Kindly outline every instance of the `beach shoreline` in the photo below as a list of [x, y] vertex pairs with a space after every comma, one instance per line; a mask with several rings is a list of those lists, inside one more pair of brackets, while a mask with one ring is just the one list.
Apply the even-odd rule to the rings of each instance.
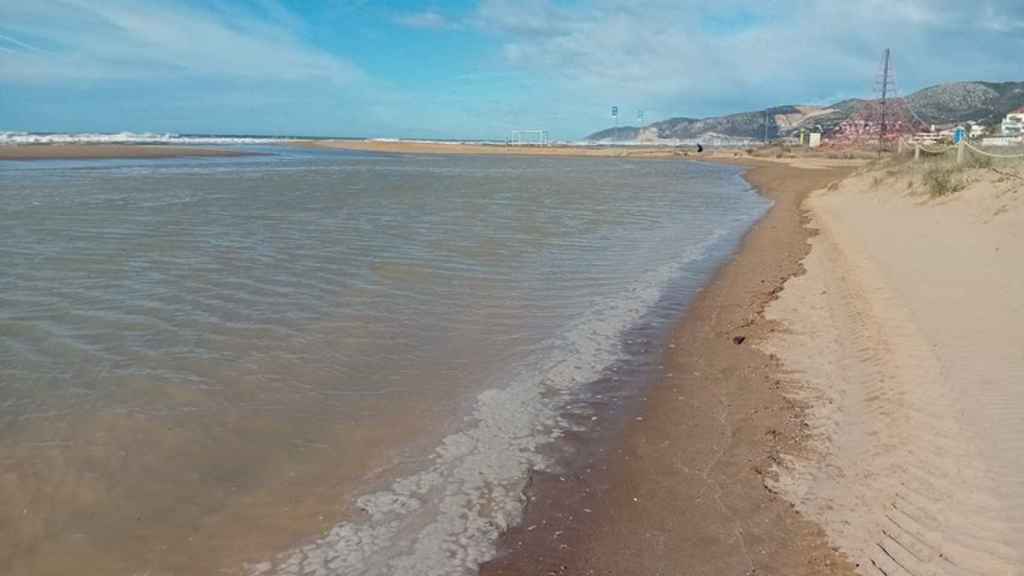
[[401, 154], [503, 156], [572, 157], [650, 158], [654, 159], [683, 158], [696, 155], [696, 146], [610, 146], [548, 145], [544, 146], [530, 145], [511, 145], [451, 142], [439, 142], [376, 140], [318, 140], [295, 142], [292, 146], [309, 149], [332, 150]]
[[110, 144], [89, 143], [85, 144], [40, 144], [0, 146], [0, 161], [80, 160], [115, 159], [158, 159], [192, 157], [234, 157], [254, 155], [256, 153], [245, 151], [211, 147], [181, 146], [142, 144]]
[[695, 150], [660, 147], [540, 147], [376, 141], [311, 142], [313, 148], [404, 154], [493, 155], [674, 159], [741, 165], [747, 182], [775, 204], [746, 235], [733, 257], [721, 267], [670, 330], [660, 378], [648, 387], [646, 395], [624, 411], [629, 414], [624, 431], [599, 430], [589, 438], [570, 438], [563, 470], [533, 473], [524, 492], [528, 504], [521, 523], [501, 536], [498, 556], [479, 569], [486, 576], [537, 574], [652, 574], [680, 570], [701, 574], [852, 574], [857, 567], [833, 547], [821, 525], [806, 518], [774, 488], [778, 465], [786, 454], [803, 453], [811, 440], [804, 424], [809, 406], [794, 400], [781, 385], [783, 368], [777, 357], [757, 349], [753, 344], [779, 328], [764, 312], [789, 279], [802, 273], [811, 235], [803, 201], [810, 193], [838, 182], [864, 164], [863, 160], [829, 158], [823, 153], [788, 154], [772, 151], [710, 150], [698, 155]]
[[616, 575], [673, 573], [712, 574], [1018, 574], [1021, 565], [1024, 470], [1019, 461], [1024, 405], [1019, 383], [1024, 374], [1024, 308], [1018, 303], [1024, 277], [1018, 264], [1024, 256], [1019, 232], [1024, 221], [1024, 165], [956, 164], [950, 159], [919, 163], [891, 159], [854, 172], [849, 166], [823, 172], [755, 162], [746, 178], [776, 205], [749, 233], [734, 260], [724, 266], [686, 312], [668, 343], [663, 380], [654, 384], [621, 439], [579, 467], [534, 475], [526, 493], [529, 504], [523, 524], [505, 534], [499, 556], [481, 570], [485, 575], [558, 574]]
[[645, 159], [658, 160], [675, 159], [701, 162], [706, 161], [745, 166], [780, 164], [809, 169], [825, 169], [839, 167], [855, 167], [863, 165], [865, 158], [874, 158], [862, 152], [817, 150], [782, 147], [745, 148], [705, 146], [699, 153], [695, 145], [576, 145], [572, 144], [538, 145], [514, 145], [450, 142], [429, 142], [405, 140], [311, 140], [291, 142], [289, 146], [311, 150], [363, 152], [404, 155], [495, 156], [550, 158], [600, 158], [641, 160]]
[[803, 199], [812, 191], [826, 187], [852, 173], [852, 164], [821, 159], [780, 161], [720, 158], [716, 161], [744, 166], [747, 181], [775, 205], [747, 234], [732, 260], [723, 265], [687, 309], [667, 340], [662, 378], [651, 386], [621, 438], [591, 452], [589, 460], [559, 473], [535, 473], [525, 492], [529, 504], [522, 524], [503, 535], [498, 557], [480, 569], [485, 576], [533, 574], [653, 574], [684, 570], [696, 574], [851, 574], [855, 567], [831, 546], [821, 526], [810, 521], [771, 488], [774, 467], [784, 453], [799, 452], [809, 439], [802, 425], [805, 407], [785, 394], [781, 386], [779, 360], [750, 345], [778, 328], [763, 315], [787, 279], [802, 273], [801, 262], [809, 250]]

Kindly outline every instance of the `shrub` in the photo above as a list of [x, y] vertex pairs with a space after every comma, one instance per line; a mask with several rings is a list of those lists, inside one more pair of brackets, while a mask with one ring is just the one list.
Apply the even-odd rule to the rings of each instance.
[[970, 154], [965, 165], [970, 168], [979, 168], [984, 169], [991, 168], [993, 163], [991, 157], [983, 156], [974, 154]]
[[958, 166], [937, 165], [928, 168], [923, 175], [923, 184], [931, 196], [936, 197], [943, 197], [961, 191], [966, 187], [966, 183], [960, 175], [961, 170]]

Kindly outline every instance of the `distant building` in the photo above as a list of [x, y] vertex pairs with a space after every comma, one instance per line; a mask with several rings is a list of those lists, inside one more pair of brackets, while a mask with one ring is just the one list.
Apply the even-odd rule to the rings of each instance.
[[1014, 147], [1019, 146], [1022, 141], [1019, 137], [1005, 137], [999, 136], [997, 137], [985, 137], [981, 140], [981, 144], [986, 147], [1007, 146], [1012, 146]]
[[828, 144], [835, 147], [872, 145], [882, 140], [889, 144], [893, 144], [908, 137], [924, 127], [920, 121], [915, 117], [909, 107], [903, 99], [893, 99], [884, 108], [879, 101], [873, 101], [861, 104], [854, 113], [837, 125], [830, 137]]
[[935, 131], [922, 131], [907, 137], [905, 141], [910, 144], [915, 144], [932, 145], [940, 142], [944, 140], [944, 137]]
[[1008, 114], [1001, 124], [1001, 132], [1004, 137], [1020, 137], [1024, 136], [1024, 106]]

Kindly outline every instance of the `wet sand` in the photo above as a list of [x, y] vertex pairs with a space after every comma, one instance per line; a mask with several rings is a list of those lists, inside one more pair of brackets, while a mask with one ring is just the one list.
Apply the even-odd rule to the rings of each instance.
[[220, 148], [117, 144], [61, 144], [59, 145], [26, 145], [0, 146], [0, 160], [35, 160], [62, 159], [66, 160], [89, 159], [170, 158], [185, 157], [233, 157], [251, 155], [247, 152]]
[[787, 395], [780, 381], [780, 361], [752, 345], [778, 329], [778, 323], [765, 319], [765, 307], [776, 298], [786, 280], [802, 271], [801, 261], [809, 251], [802, 201], [809, 192], [826, 187], [852, 172], [848, 161], [832, 168], [827, 160], [784, 162], [744, 160], [748, 179], [776, 204], [748, 235], [739, 253], [699, 295], [670, 337], [664, 360], [664, 374], [630, 415], [623, 438], [598, 447], [582, 442], [563, 474], [534, 474], [527, 491], [529, 505], [522, 524], [504, 536], [501, 555], [482, 569], [484, 575], [563, 574], [623, 575], [680, 574], [851, 574], [856, 567], [830, 546], [824, 531], [774, 490], [774, 468], [784, 453], [801, 453], [810, 438], [803, 420], [807, 406]]

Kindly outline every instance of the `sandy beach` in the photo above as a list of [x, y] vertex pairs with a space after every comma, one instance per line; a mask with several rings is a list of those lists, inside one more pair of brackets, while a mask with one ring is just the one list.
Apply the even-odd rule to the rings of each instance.
[[809, 408], [806, 422], [814, 438], [808, 450], [787, 455], [776, 488], [826, 529], [832, 541], [866, 574], [1022, 574], [1024, 567], [1024, 466], [1019, 458], [1024, 450], [1024, 282], [1024, 170], [1024, 166], [968, 169], [952, 176], [953, 188], [937, 198], [927, 184], [930, 168], [906, 165], [857, 175], [832, 190], [815, 193], [807, 203], [817, 235], [805, 263], [807, 274], [788, 281], [780, 299], [769, 307], [768, 316], [783, 327], [758, 346], [783, 360], [785, 392]]
[[332, 149], [387, 153], [469, 155], [575, 157], [663, 158], [684, 157], [696, 154], [696, 148], [691, 146], [683, 147], [651, 146], [608, 147], [600, 146], [573, 146], [565, 145], [541, 146], [458, 143], [376, 140], [320, 140], [294, 143], [295, 146], [317, 149]]
[[1024, 576], [1024, 0], [727, 2], [247, 0], [0, 0], [0, 566], [4, 576]]
[[929, 191], [927, 165], [880, 166], [843, 179], [850, 169], [810, 170], [761, 163], [746, 176], [777, 204], [750, 234], [737, 257], [700, 296], [677, 329], [665, 357], [665, 376], [649, 393], [640, 415], [627, 427], [625, 440], [568, 475], [537, 475], [530, 489], [531, 507], [523, 526], [506, 536], [504, 553], [484, 574], [802, 574], [1020, 574], [1024, 561], [1024, 468], [1019, 461], [1024, 435], [1024, 308], [1019, 297], [1023, 292], [1024, 169], [973, 169], [955, 171], [953, 192], [939, 198]]
[[110, 144], [64, 144], [54, 145], [45, 144], [41, 145], [22, 145], [0, 146], [0, 161], [4, 160], [91, 159], [160, 158], [193, 157], [232, 157], [250, 155], [246, 152], [219, 148], [152, 145]]
[[[480, 568], [484, 576], [559, 574], [611, 576], [665, 574], [752, 575], [1023, 574], [1024, 467], [1017, 458], [1024, 449], [1024, 307], [1024, 241], [1024, 165], [975, 166], [942, 172], [943, 165], [828, 158], [826, 153], [783, 154], [724, 150], [702, 153], [670, 148], [520, 147], [412, 142], [331, 141], [295, 145], [388, 153], [584, 157], [673, 158], [731, 163], [748, 168], [744, 177], [775, 205], [747, 235], [734, 257], [699, 294], [667, 338], [660, 370], [644, 396], [624, 409], [626, 424], [590, 439], [566, 438], [566, 466], [530, 476], [524, 520], [501, 536], [498, 556]], [[87, 158], [142, 158], [237, 155], [233, 150], [160, 146], [70, 145], [0, 148], [0, 159]]]
[[788, 278], [800, 272], [810, 231], [805, 227], [800, 203], [809, 192], [827, 187], [850, 173], [849, 163], [819, 159], [780, 162], [744, 160], [748, 179], [776, 204], [747, 237], [739, 253], [700, 294], [674, 332], [664, 356], [664, 378], [652, 387], [638, 415], [628, 423], [623, 440], [595, 453], [590, 461], [564, 474], [536, 474], [528, 491], [530, 504], [523, 524], [505, 536], [503, 554], [481, 571], [488, 575], [537, 574], [849, 574], [855, 567], [832, 548], [823, 530], [767, 485], [780, 455], [797, 450], [806, 442], [802, 404], [788, 396], [779, 381], [777, 360], [751, 344], [775, 332], [777, 325], [762, 314]]
[[693, 146], [640, 145], [620, 146], [597, 146], [557, 145], [541, 146], [427, 142], [405, 140], [400, 141], [382, 140], [317, 140], [295, 142], [289, 145], [312, 149], [331, 149], [396, 154], [410, 154], [472, 156], [580, 157], [601, 158], [656, 159], [682, 159], [742, 164], [752, 166], [757, 163], [770, 165], [777, 164], [807, 169], [824, 169], [861, 166], [866, 158], [872, 158], [871, 154], [833, 153], [829, 152], [773, 147], [751, 149], [706, 147], [701, 153]]

